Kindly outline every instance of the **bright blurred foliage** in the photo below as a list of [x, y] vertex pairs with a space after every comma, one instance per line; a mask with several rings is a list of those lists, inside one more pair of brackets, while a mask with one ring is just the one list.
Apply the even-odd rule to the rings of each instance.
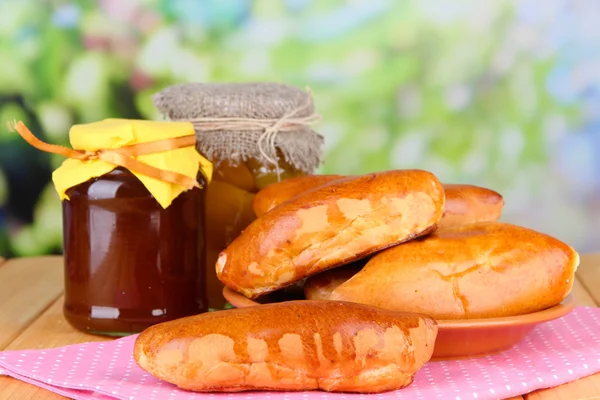
[[4, 127], [4, 120], [22, 119], [42, 140], [67, 146], [69, 126], [110, 117], [159, 119], [149, 96], [172, 83], [220, 81], [279, 81], [311, 89], [323, 121], [315, 127], [326, 138], [326, 162], [320, 172], [353, 174], [393, 168], [425, 168], [437, 174], [442, 181], [481, 184], [503, 193], [506, 203], [503, 219], [556, 235], [581, 251], [600, 250], [600, 2], [592, 0], [507, 0], [484, 2], [476, 0], [227, 0], [0, 0], [0, 255], [34, 255], [61, 251], [61, 206], [50, 182], [50, 174], [62, 159], [38, 152]]

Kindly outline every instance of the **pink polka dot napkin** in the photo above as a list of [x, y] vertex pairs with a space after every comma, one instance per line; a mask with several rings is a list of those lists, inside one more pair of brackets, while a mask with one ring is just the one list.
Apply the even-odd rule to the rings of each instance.
[[470, 360], [431, 362], [418, 372], [413, 383], [402, 390], [374, 395], [340, 394], [317, 392], [278, 393], [274, 392], [250, 392], [231, 394], [205, 394], [183, 391], [170, 384], [159, 381], [141, 370], [134, 362], [132, 352], [135, 335], [110, 342], [90, 343], [40, 351], [10, 351], [0, 352], [0, 374], [7, 375], [74, 399], [140, 399], [144, 400], [223, 399], [239, 400], [268, 399], [299, 400], [384, 399], [498, 399], [524, 394], [538, 389], [560, 385], [600, 371], [600, 308], [579, 307], [565, 317], [539, 326], [522, 342], [512, 349], [500, 354]]

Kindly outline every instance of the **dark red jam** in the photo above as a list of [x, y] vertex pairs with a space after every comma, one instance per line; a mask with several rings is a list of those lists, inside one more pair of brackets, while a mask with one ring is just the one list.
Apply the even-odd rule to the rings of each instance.
[[118, 168], [109, 173], [72, 188], [67, 192], [69, 199], [63, 201], [64, 256], [65, 262], [65, 291], [64, 314], [69, 323], [79, 330], [107, 335], [120, 336], [137, 333], [154, 324], [207, 311], [207, 301], [204, 286], [204, 232], [203, 211], [204, 189], [192, 189], [181, 194], [164, 210], [141, 182], [128, 170]]

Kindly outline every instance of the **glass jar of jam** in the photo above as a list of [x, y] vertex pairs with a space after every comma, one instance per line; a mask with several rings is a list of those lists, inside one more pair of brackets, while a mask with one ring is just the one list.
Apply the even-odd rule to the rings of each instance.
[[154, 324], [208, 311], [205, 287], [205, 262], [204, 211], [205, 189], [212, 177], [213, 165], [197, 151], [194, 127], [191, 123], [118, 119], [106, 119], [97, 122], [72, 126], [69, 135], [72, 148], [48, 144], [39, 139], [21, 122], [15, 122], [13, 128], [31, 145], [43, 151], [63, 156], [67, 159], [53, 172], [52, 179], [63, 206], [63, 239], [65, 271], [65, 296], [63, 309], [65, 317], [72, 326], [83, 331], [114, 336], [122, 336], [140, 332]]
[[124, 168], [117, 168], [107, 174], [75, 186], [67, 191], [69, 201], [63, 201], [63, 223], [65, 270], [65, 290], [64, 315], [70, 324], [80, 330], [109, 335], [120, 336], [139, 332], [156, 323], [196, 314], [207, 310], [206, 292], [198, 290], [198, 279], [202, 280], [204, 260], [202, 205], [205, 190], [197, 188], [184, 192], [174, 199], [170, 206], [163, 209], [136, 176]]
[[164, 117], [172, 121], [186, 121], [193, 124], [196, 134], [196, 149], [214, 165], [212, 179], [207, 189], [206, 210], [206, 278], [209, 301], [209, 308], [219, 309], [228, 306], [222, 294], [223, 285], [216, 276], [216, 261], [219, 255], [255, 218], [252, 205], [255, 194], [269, 184], [293, 177], [313, 173], [321, 163], [323, 137], [309, 127], [320, 118], [315, 112], [311, 93], [292, 86], [273, 82], [217, 83], [195, 83], [171, 85], [152, 96], [152, 103]]
[[287, 163], [281, 159], [279, 163], [279, 178], [274, 166], [260, 161], [254, 158], [243, 161], [235, 161], [227, 159], [215, 165], [212, 180], [207, 189], [205, 214], [206, 218], [206, 287], [210, 308], [220, 309], [227, 303], [222, 294], [223, 284], [217, 279], [215, 267], [219, 253], [223, 251], [256, 217], [252, 208], [252, 203], [256, 193], [269, 184], [293, 177], [304, 175], [303, 171]]

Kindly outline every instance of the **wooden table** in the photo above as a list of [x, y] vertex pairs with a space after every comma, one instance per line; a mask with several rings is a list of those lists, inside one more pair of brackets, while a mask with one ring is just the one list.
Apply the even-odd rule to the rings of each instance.
[[[0, 350], [40, 349], [92, 341], [106, 341], [111, 339], [82, 333], [71, 328], [62, 316], [63, 288], [63, 273], [62, 256], [13, 259], [6, 261], [0, 258]], [[600, 306], [600, 254], [582, 255], [573, 290], [573, 294], [578, 305], [593, 306]], [[536, 391], [513, 399], [548, 400], [600, 399], [600, 373], [558, 387]], [[23, 399], [50, 400], [64, 397], [8, 377], [0, 377], [0, 399], [18, 400]]]

